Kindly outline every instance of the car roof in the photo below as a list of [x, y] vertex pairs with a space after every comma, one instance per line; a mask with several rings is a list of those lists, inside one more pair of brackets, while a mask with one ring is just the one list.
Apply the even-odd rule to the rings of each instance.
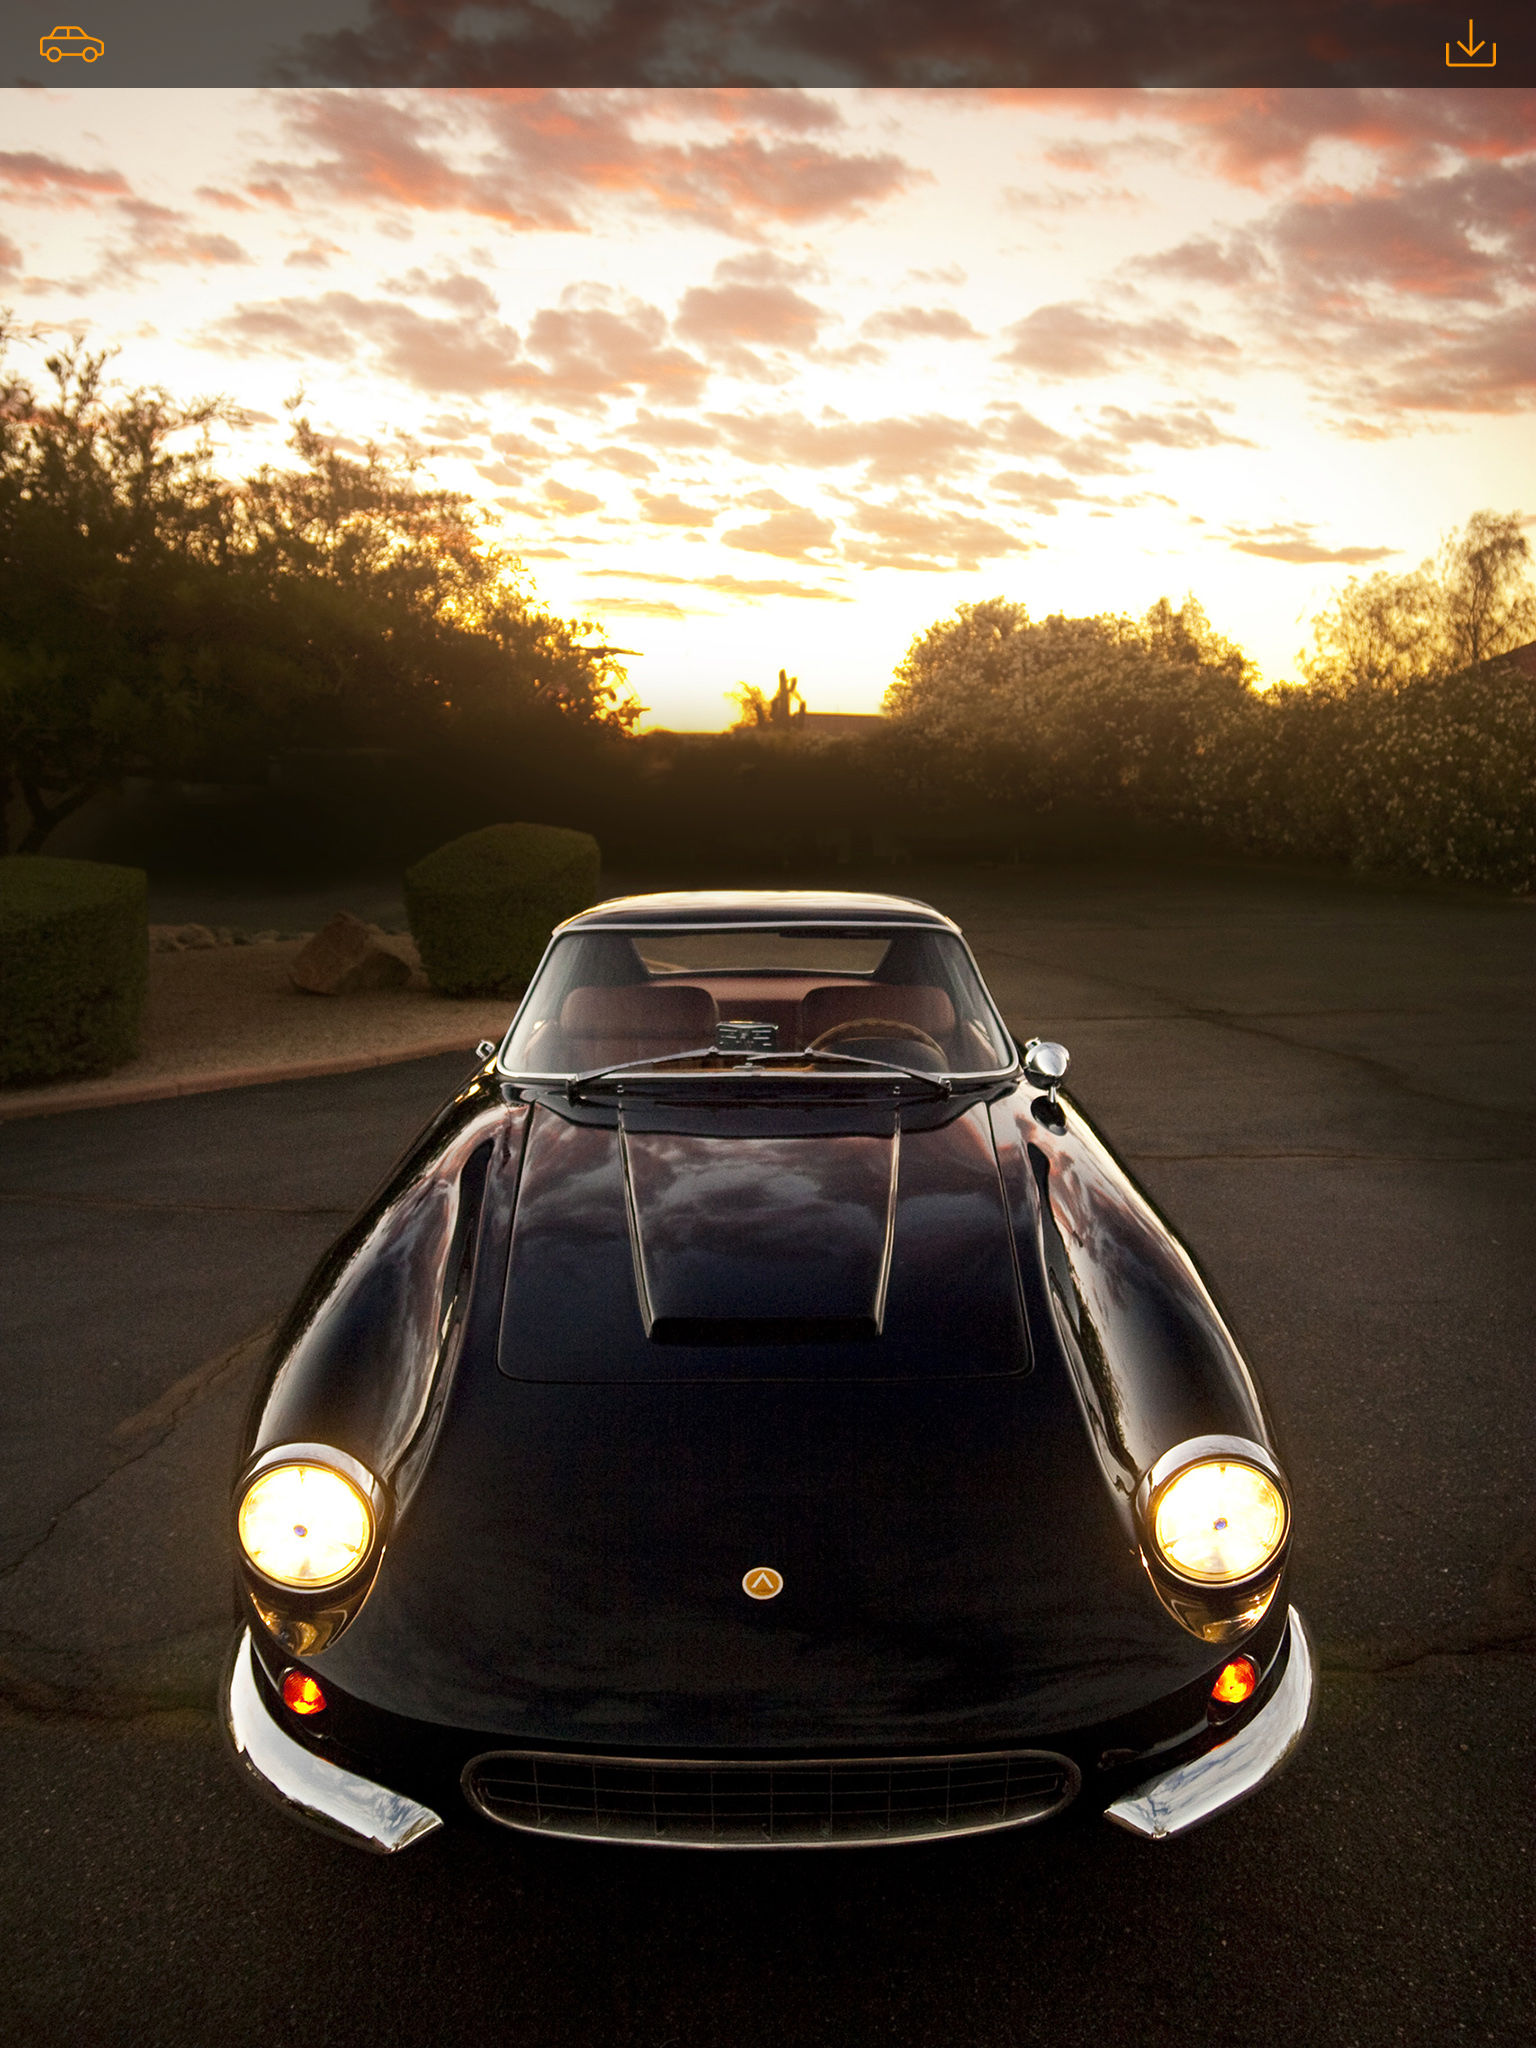
[[863, 924], [913, 926], [957, 932], [959, 928], [941, 912], [920, 901], [876, 893], [833, 891], [677, 891], [613, 898], [589, 908], [559, 926], [561, 932], [606, 929], [784, 927], [802, 924], [818, 926]]

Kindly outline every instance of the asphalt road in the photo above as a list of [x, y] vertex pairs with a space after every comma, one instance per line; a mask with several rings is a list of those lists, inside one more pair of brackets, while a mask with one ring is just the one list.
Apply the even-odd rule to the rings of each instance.
[[878, 1852], [727, 1858], [440, 1838], [378, 1863], [296, 1828], [244, 1791], [218, 1746], [210, 1701], [231, 1624], [221, 1509], [260, 1330], [464, 1066], [454, 1059], [0, 1128], [0, 1210], [7, 1222], [0, 1408], [0, 1734], [6, 1761], [1, 1885], [8, 2027], [28, 2044], [495, 2042], [647, 2048], [870, 2043], [1354, 2044], [1508, 2042], [1536, 2032], [1531, 1843], [1536, 1536], [1531, 1472], [1536, 1293], [1536, 904], [1259, 876], [995, 872], [890, 878], [960, 916], [1015, 1027], [1063, 1038], [1074, 1054], [1073, 1088], [1191, 1241], [1246, 1342], [1270, 1401], [1298, 1498], [1296, 1597], [1321, 1645], [1324, 1691], [1311, 1741], [1286, 1776], [1237, 1813], [1162, 1848], [1098, 1827]]

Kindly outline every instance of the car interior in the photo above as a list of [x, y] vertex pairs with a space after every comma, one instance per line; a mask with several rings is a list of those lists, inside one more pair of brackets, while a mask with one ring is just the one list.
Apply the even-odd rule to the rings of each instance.
[[[878, 949], [883, 956], [873, 972], [833, 974], [789, 968], [696, 968], [648, 960], [620, 935], [585, 935], [575, 978], [545, 972], [534, 995], [548, 991], [548, 1009], [536, 999], [511, 1051], [513, 1065], [529, 1071], [582, 1072], [716, 1046], [778, 1051], [824, 1050], [933, 1070], [975, 1071], [1000, 1064], [992, 1032], [982, 1017], [960, 1015], [941, 965], [931, 945], [914, 948], [901, 940]], [[930, 970], [922, 979], [906, 978], [912, 968]]]

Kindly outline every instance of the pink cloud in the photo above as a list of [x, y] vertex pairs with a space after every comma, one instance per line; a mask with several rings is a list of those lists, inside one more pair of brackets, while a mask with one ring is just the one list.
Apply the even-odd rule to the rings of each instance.
[[674, 324], [677, 333], [739, 372], [754, 373], [760, 364], [752, 349], [764, 347], [805, 353], [813, 347], [828, 316], [822, 309], [785, 284], [728, 283], [718, 287], [695, 287], [684, 293]]
[[704, 366], [668, 342], [666, 318], [654, 307], [586, 289], [568, 291], [558, 306], [537, 312], [524, 338], [494, 315], [474, 280], [449, 279], [422, 280], [422, 287], [454, 309], [442, 316], [424, 313], [398, 299], [367, 299], [345, 292], [243, 305], [217, 323], [206, 341], [225, 350], [255, 347], [279, 354], [339, 361], [369, 360], [378, 371], [429, 393], [477, 396], [496, 391], [524, 393], [532, 400], [577, 410], [601, 411], [610, 401], [644, 392], [685, 400], [695, 397], [705, 376]]
[[668, 323], [659, 308], [578, 286], [564, 293], [559, 305], [536, 313], [527, 333], [528, 353], [544, 362], [550, 396], [559, 393], [564, 403], [590, 403], [639, 392], [685, 404], [697, 398], [708, 373], [703, 363], [668, 341]]
[[148, 268], [187, 264], [208, 267], [249, 264], [252, 259], [242, 246], [224, 234], [205, 231], [191, 224], [185, 213], [134, 196], [115, 201], [114, 214], [127, 228], [126, 238], [106, 244], [99, 269], [102, 276], [118, 283], [137, 278]]
[[1020, 553], [1026, 544], [993, 522], [962, 513], [924, 510], [899, 502], [890, 504], [863, 506], [852, 514], [851, 525], [871, 538], [864, 541], [844, 540], [842, 550], [846, 559], [865, 567], [923, 571], [976, 570], [982, 561]]
[[863, 324], [864, 331], [880, 338], [898, 340], [909, 338], [968, 339], [979, 338], [978, 331], [964, 315], [951, 308], [908, 305], [883, 311], [867, 318]]
[[31, 200], [82, 207], [101, 197], [127, 197], [131, 189], [122, 174], [113, 170], [91, 170], [66, 163], [62, 159], [36, 152], [0, 152], [0, 181], [15, 194]]
[[1208, 410], [1192, 406], [1175, 407], [1162, 414], [1132, 413], [1117, 405], [1105, 405], [1098, 413], [1099, 432], [1125, 447], [1146, 444], [1173, 449], [1200, 449], [1220, 445], [1254, 448], [1254, 441], [1228, 431], [1213, 421]]
[[285, 266], [318, 270], [328, 269], [333, 258], [343, 256], [347, 253], [339, 244], [316, 238], [290, 251], [284, 260]]
[[1470, 164], [1450, 175], [1423, 179], [1392, 191], [1307, 193], [1289, 204], [1264, 225], [1264, 242], [1286, 275], [1292, 291], [1324, 304], [1358, 299], [1373, 288], [1418, 298], [1495, 302], [1514, 286], [1536, 280], [1536, 162], [1518, 165]]
[[649, 95], [624, 91], [507, 89], [465, 95], [307, 92], [292, 95], [289, 123], [298, 143], [320, 154], [259, 169], [285, 195], [296, 185], [347, 202], [476, 215], [522, 230], [585, 230], [602, 202], [625, 202], [695, 219], [735, 237], [754, 238], [769, 222], [800, 226], [857, 214], [894, 196], [922, 176], [892, 154], [839, 150], [811, 137], [811, 130], [836, 131], [842, 118], [801, 94], [772, 121], [762, 119], [767, 95]]
[[1103, 377], [1132, 365], [1150, 362], [1171, 366], [1195, 363], [1236, 365], [1241, 352], [1227, 336], [1197, 330], [1180, 316], [1161, 314], [1124, 318], [1081, 303], [1057, 303], [1038, 308], [1008, 330], [1014, 339], [1000, 359], [1052, 378]]
[[[1163, 90], [1154, 94], [1123, 88], [1077, 88], [1067, 85], [1052, 90], [1001, 88], [988, 95], [995, 104], [1026, 104], [1043, 112], [1180, 136], [1195, 144], [1229, 182], [1251, 186], [1302, 173], [1320, 145], [1343, 142], [1368, 150], [1400, 173], [1422, 168], [1447, 151], [1463, 157], [1502, 159], [1536, 148], [1536, 98], [1527, 93], [1444, 87], [1429, 89], [1267, 87]], [[1103, 157], [1081, 142], [1056, 146], [1052, 158], [1061, 166], [1096, 172], [1103, 167]], [[1288, 33], [1300, 38], [1294, 18]]]

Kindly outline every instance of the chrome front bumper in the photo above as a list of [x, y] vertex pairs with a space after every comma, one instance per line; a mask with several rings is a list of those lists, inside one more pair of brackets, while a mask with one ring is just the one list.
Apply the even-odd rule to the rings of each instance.
[[235, 1755], [255, 1784], [294, 1817], [373, 1853], [390, 1854], [417, 1841], [443, 1825], [439, 1815], [405, 1796], [370, 1781], [305, 1749], [278, 1725], [266, 1705], [257, 1682], [250, 1631], [244, 1631], [236, 1648], [225, 1688], [224, 1725]]
[[1105, 1818], [1143, 1838], [1160, 1841], [1182, 1833], [1246, 1798], [1280, 1770], [1301, 1742], [1310, 1720], [1316, 1689], [1315, 1658], [1300, 1614], [1292, 1607], [1288, 1614], [1287, 1663], [1275, 1691], [1259, 1712], [1224, 1742], [1196, 1758], [1161, 1773], [1105, 1808]]
[[[250, 1631], [244, 1631], [236, 1648], [225, 1688], [224, 1724], [236, 1757], [255, 1784], [293, 1817], [376, 1854], [392, 1854], [442, 1827], [441, 1817], [429, 1808], [312, 1753], [292, 1738], [273, 1718], [257, 1685]], [[1198, 1757], [1159, 1774], [1105, 1808], [1106, 1819], [1145, 1839], [1163, 1840], [1182, 1833], [1246, 1798], [1279, 1771], [1300, 1744], [1310, 1720], [1315, 1692], [1315, 1659], [1302, 1619], [1293, 1607], [1288, 1616], [1287, 1663], [1274, 1693], [1257, 1714], [1226, 1741]]]

